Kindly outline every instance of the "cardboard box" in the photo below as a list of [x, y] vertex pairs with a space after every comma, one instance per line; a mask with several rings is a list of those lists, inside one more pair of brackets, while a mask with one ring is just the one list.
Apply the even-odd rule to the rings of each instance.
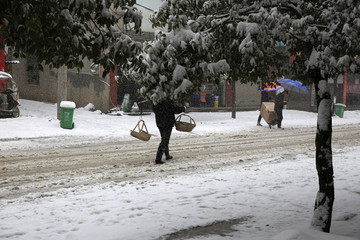
[[263, 102], [261, 107], [261, 111], [260, 113], [264, 120], [268, 123], [272, 120], [277, 118], [277, 116], [274, 110], [274, 102]]

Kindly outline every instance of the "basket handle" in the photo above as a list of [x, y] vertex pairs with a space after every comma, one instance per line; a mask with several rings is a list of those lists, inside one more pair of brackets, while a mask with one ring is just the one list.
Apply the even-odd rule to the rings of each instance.
[[[148, 130], [144, 121], [143, 120], [139, 120], [135, 127], [134, 128], [133, 130], [134, 132], [136, 128], [138, 128], [138, 132], [139, 132], [145, 128], [145, 131], [144, 132], [148, 133]], [[141, 122], [142, 124], [140, 128], [140, 126]]]
[[176, 121], [181, 121], [181, 117], [184, 116], [188, 117], [190, 122], [190, 124], [195, 124], [195, 123], [194, 119], [190, 116], [186, 114], [183, 114], [179, 115], [176, 119]]

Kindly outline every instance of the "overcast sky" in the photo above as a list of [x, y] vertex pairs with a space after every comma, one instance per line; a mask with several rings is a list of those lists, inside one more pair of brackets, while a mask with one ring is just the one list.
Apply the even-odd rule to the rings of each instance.
[[[154, 31], [151, 26], [151, 22], [149, 21], [149, 17], [153, 12], [150, 10], [154, 10], [154, 11], [158, 10], [160, 5], [161, 5], [162, 0], [137, 0], [137, 9], [141, 11], [143, 15], [142, 30], [145, 31]], [[142, 7], [140, 6], [144, 6], [144, 8]]]

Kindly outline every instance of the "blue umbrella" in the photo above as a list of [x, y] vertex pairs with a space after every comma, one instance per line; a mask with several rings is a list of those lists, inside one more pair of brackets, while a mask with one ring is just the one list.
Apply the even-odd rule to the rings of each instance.
[[308, 93], [308, 89], [300, 82], [295, 80], [287, 79], [280, 79], [282, 80], [278, 80], [281, 86], [287, 90], [295, 92], [304, 94]]

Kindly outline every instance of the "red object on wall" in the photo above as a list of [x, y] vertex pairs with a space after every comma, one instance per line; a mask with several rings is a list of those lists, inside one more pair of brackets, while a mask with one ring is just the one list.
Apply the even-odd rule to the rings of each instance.
[[205, 92], [201, 92], [199, 93], [200, 99], [200, 107], [206, 107], [206, 93]]
[[346, 104], [346, 100], [347, 90], [348, 74], [346, 73], [344, 73], [343, 86], [343, 104], [347, 105]]
[[110, 109], [116, 107], [117, 105], [117, 85], [115, 79], [115, 78], [117, 71], [117, 67], [115, 67], [115, 70], [110, 72], [109, 76], [110, 80], [110, 88], [109, 101], [109, 105]]
[[0, 71], [5, 71], [5, 52], [4, 50], [0, 50]]
[[206, 93], [205, 92], [201, 92], [199, 93], [200, 97], [200, 100], [202, 103], [206, 103]]
[[[5, 71], [5, 51], [3, 47], [4, 45], [4, 39], [3, 35], [0, 34], [0, 71]], [[0, 28], [2, 27], [0, 24]]]
[[228, 81], [226, 85], [227, 86], [226, 89], [226, 107], [232, 107], [232, 86]]
[[360, 92], [360, 84], [348, 83], [347, 82], [347, 87], [346, 92], [348, 93], [352, 93], [359, 94]]
[[296, 57], [291, 55], [289, 57], [289, 63], [293, 63], [295, 61]]

